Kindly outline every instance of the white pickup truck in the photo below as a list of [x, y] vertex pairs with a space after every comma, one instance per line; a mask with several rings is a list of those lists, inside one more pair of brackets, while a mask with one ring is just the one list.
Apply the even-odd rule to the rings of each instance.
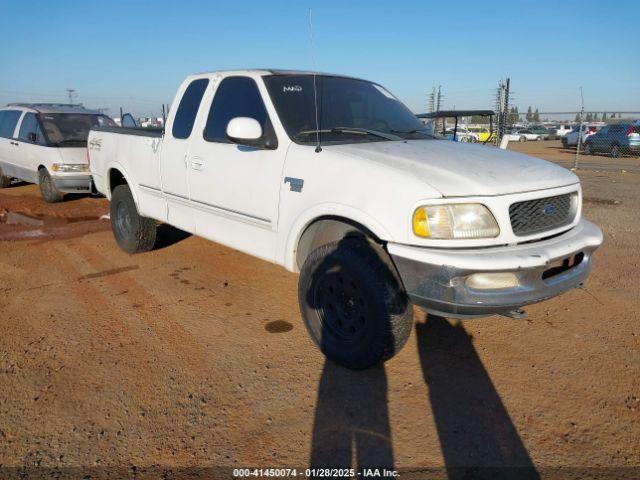
[[88, 143], [90, 166], [96, 188], [111, 200], [111, 221], [115, 239], [124, 252], [135, 253], [153, 249], [158, 220], [300, 273], [298, 302], [310, 336], [329, 359], [351, 368], [365, 368], [390, 358], [402, 348], [412, 330], [413, 304], [439, 315], [465, 319], [496, 314], [519, 317], [525, 305], [551, 298], [580, 285], [588, 276], [593, 251], [603, 242], [600, 228], [581, 218], [582, 197], [579, 179], [568, 170], [534, 157], [484, 146], [443, 141], [424, 132], [422, 123], [395, 97], [376, 83], [343, 76], [275, 70], [238, 70], [190, 75], [178, 90], [164, 133], [134, 129], [101, 127], [90, 130]]

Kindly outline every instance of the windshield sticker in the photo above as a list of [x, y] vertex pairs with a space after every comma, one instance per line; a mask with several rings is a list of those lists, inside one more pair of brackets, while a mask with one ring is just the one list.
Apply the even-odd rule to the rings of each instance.
[[392, 94], [383, 88], [378, 85], [374, 84], [373, 85], [374, 87], [385, 96], [390, 99], [395, 100], [397, 100]]
[[302, 92], [303, 90], [302, 86], [298, 85], [289, 85], [287, 86], [283, 86], [283, 92]]

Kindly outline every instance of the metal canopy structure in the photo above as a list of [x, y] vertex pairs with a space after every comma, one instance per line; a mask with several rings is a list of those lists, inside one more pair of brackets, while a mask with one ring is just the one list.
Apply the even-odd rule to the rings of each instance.
[[433, 119], [444, 118], [455, 118], [469, 116], [492, 116], [496, 113], [492, 110], [444, 110], [428, 113], [417, 114], [416, 116], [419, 118]]

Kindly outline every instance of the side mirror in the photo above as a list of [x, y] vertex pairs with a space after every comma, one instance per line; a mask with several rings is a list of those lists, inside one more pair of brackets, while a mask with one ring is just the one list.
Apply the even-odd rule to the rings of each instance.
[[32, 132], [28, 134], [28, 138], [30, 142], [35, 143], [38, 141], [38, 134], [34, 132]]
[[228, 124], [226, 130], [226, 135], [231, 142], [241, 145], [259, 148], [264, 148], [264, 142], [262, 138], [263, 134], [262, 128], [259, 122], [253, 118], [245, 117], [234, 117]]

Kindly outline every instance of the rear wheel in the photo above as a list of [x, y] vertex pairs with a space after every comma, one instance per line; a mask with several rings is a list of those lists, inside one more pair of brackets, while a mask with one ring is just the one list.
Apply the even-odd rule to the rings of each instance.
[[145, 217], [139, 215], [136, 205], [128, 185], [119, 185], [113, 190], [110, 207], [110, 213], [112, 229], [114, 236], [119, 247], [124, 251], [131, 254], [149, 251], [154, 247], [157, 232], [157, 228], [155, 220]]
[[2, 174], [2, 170], [0, 168], [0, 188], [6, 188], [10, 186], [11, 184], [11, 177], [6, 176]]
[[591, 143], [588, 142], [584, 144], [583, 149], [585, 155], [592, 155], [593, 153], [593, 148], [591, 144]]
[[46, 202], [51, 203], [56, 203], [62, 201], [63, 195], [55, 186], [51, 177], [46, 168], [41, 168], [38, 172], [38, 182], [42, 197]]
[[620, 157], [621, 151], [620, 152], [620, 147], [617, 145], [613, 145], [611, 151], [611, 157], [616, 158]]
[[527, 140], [528, 139], [524, 136], [520, 136], [519, 141], [520, 142], [526, 142]]
[[313, 341], [330, 360], [351, 369], [364, 369], [389, 359], [402, 349], [410, 334], [413, 322], [413, 311], [401, 281], [387, 253], [378, 245], [362, 239], [345, 239], [319, 247], [311, 253], [302, 267], [299, 282], [299, 303], [306, 327]]
[[536, 139], [536, 141], [542, 141], [543, 139], [541, 136], [537, 136]]

